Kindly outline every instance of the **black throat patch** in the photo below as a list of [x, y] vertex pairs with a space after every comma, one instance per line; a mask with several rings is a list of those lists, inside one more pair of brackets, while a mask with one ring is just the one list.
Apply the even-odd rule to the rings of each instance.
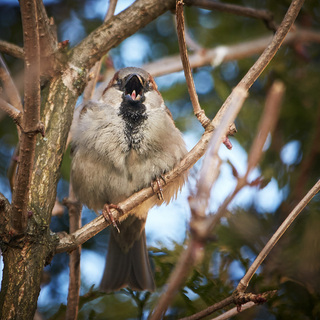
[[133, 100], [127, 97], [128, 96], [123, 96], [123, 100], [120, 107], [119, 116], [121, 116], [125, 122], [125, 128], [124, 130], [128, 145], [129, 149], [139, 149], [140, 144], [143, 139], [143, 134], [142, 129], [144, 122], [148, 117], [146, 113], [146, 108], [144, 104], [144, 98], [138, 101]]

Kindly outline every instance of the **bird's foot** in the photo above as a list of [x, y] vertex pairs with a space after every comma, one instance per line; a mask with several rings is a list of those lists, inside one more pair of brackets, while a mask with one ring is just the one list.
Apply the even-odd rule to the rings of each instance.
[[[166, 183], [166, 182], [165, 178], [161, 175], [154, 180], [156, 181], [151, 182], [151, 187], [153, 191], [153, 192], [157, 194], [158, 199], [164, 201], [163, 192], [163, 190], [160, 183], [160, 179], [164, 181], [165, 185]], [[157, 189], [155, 189], [155, 184], [157, 187]]]
[[112, 223], [112, 224], [116, 230], [120, 233], [120, 228], [119, 230], [118, 222], [115, 220], [113, 215], [112, 214], [110, 209], [116, 209], [121, 215], [123, 212], [123, 211], [119, 206], [112, 204], [105, 204], [102, 211], [102, 214], [107, 222]]

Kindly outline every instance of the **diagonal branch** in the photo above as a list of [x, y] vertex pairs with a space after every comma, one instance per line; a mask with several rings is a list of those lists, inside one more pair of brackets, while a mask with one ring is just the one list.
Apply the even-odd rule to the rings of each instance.
[[[250, 88], [260, 75], [272, 59], [280, 47], [285, 38], [292, 26], [305, 0], [293, 0], [285, 16], [273, 38], [271, 42], [263, 52], [253, 66], [249, 70], [236, 87], [241, 87], [246, 90]], [[215, 118], [212, 123], [215, 128], [215, 122], [218, 121], [225, 108], [228, 104], [228, 100], [232, 98], [232, 93], [226, 100], [218, 112]]]
[[169, 0], [156, 1], [152, 0], [137, 0], [132, 5], [109, 20], [95, 30], [74, 48], [70, 51], [70, 64], [85, 70], [89, 69], [111, 49], [117, 45], [123, 40], [145, 26], [157, 17], [169, 10], [175, 9], [175, 0]]
[[[182, 254], [177, 265], [170, 276], [166, 290], [162, 295], [158, 303], [152, 313], [150, 319], [153, 320], [162, 318], [178, 289], [182, 285], [183, 281], [201, 255], [201, 249], [208, 233], [211, 231], [224, 212], [236, 191], [227, 198], [215, 216], [208, 218], [208, 222], [203, 215], [205, 207], [203, 199], [191, 199], [190, 207], [193, 214], [193, 218], [190, 224], [193, 232], [187, 249]], [[223, 105], [212, 122], [215, 128], [220, 125], [233, 108], [238, 107], [230, 101], [236, 101], [239, 91], [247, 91], [269, 63], [275, 54], [296, 18], [304, 1], [302, 0], [293, 0], [279, 28], [272, 41], [256, 62], [232, 92]], [[195, 202], [198, 202], [200, 212], [195, 212], [199, 208]], [[211, 164], [214, 159], [210, 160]], [[214, 135], [217, 134], [215, 130]]]
[[[191, 68], [196, 68], [208, 65], [212, 65], [217, 66], [224, 62], [246, 58], [262, 52], [269, 45], [272, 40], [273, 36], [270, 35], [232, 45], [223, 45], [199, 51], [189, 55], [189, 59]], [[155, 77], [183, 70], [181, 60], [179, 55], [174, 55], [172, 56], [163, 58], [153, 62], [146, 64], [142, 67]], [[306, 29], [295, 28], [295, 30], [290, 30], [282, 43], [288, 45], [298, 42], [304, 42], [302, 43], [311, 42], [320, 43], [320, 32]]]
[[14, 121], [17, 125], [21, 126], [21, 124], [22, 112], [20, 111], [2, 98], [0, 96], [0, 109], [1, 109], [7, 113]]
[[13, 227], [17, 233], [23, 233], [27, 225], [27, 213], [28, 197], [35, 153], [36, 139], [36, 133], [39, 132], [40, 114], [40, 52], [39, 41], [38, 22], [36, 10], [36, 4], [35, 0], [23, 0], [20, 2], [24, 37], [25, 63], [25, 85], [24, 108], [24, 115], [22, 123], [24, 130], [21, 136], [21, 141], [19, 155], [20, 162], [17, 173], [16, 183], [13, 195], [12, 206], [13, 206], [12, 219], [12, 223]]
[[20, 59], [24, 59], [24, 49], [14, 44], [10, 43], [6, 41], [0, 40], [0, 52], [7, 54]]
[[222, 138], [226, 135], [230, 123], [232, 123], [240, 110], [245, 99], [247, 92], [241, 89], [235, 88], [236, 91], [229, 103], [230, 105], [224, 114], [218, 127], [213, 133], [208, 150], [201, 169], [200, 178], [197, 185], [198, 189], [195, 197], [190, 197], [189, 200], [192, 216], [190, 223], [191, 235], [192, 235], [187, 248], [182, 254], [179, 259], [167, 282], [167, 288], [160, 298], [158, 303], [152, 313], [150, 319], [161, 319], [164, 315], [169, 305], [172, 301], [178, 289], [183, 283], [195, 264], [202, 258], [202, 249], [210, 231], [205, 212], [207, 205], [209, 193], [206, 189], [211, 189], [213, 182], [218, 175], [207, 169], [214, 167], [215, 170], [219, 170], [219, 166], [217, 167], [218, 150], [222, 142]]
[[2, 81], [3, 85], [4, 88], [8, 97], [9, 102], [19, 111], [22, 111], [23, 109], [20, 96], [18, 90], [15, 85], [13, 81], [9, 71], [1, 54], [0, 55], [0, 80]]
[[292, 211], [278, 229], [273, 235], [266, 245], [259, 254], [245, 275], [240, 281], [236, 289], [240, 292], [244, 292], [246, 289], [251, 279], [261, 264], [278, 241], [285, 232], [300, 213], [317, 193], [320, 191], [320, 180], [318, 180], [316, 184], [311, 188], [307, 194]]
[[[81, 228], [71, 235], [65, 234], [60, 234], [60, 241], [56, 248], [56, 253], [70, 251], [91, 238], [109, 225], [101, 215]], [[164, 176], [167, 184], [172, 183], [176, 177], [192, 167], [205, 152], [213, 132], [206, 131], [197, 144], [186, 156], [177, 167]], [[265, 60], [259, 59], [248, 72], [245, 77], [245, 79], [252, 79], [252, 84], [258, 77], [262, 71], [268, 64], [270, 62], [269, 55], [274, 55], [280, 46], [283, 39], [275, 36], [268, 48], [268, 56], [264, 55]], [[134, 208], [143, 201], [153, 196], [153, 192], [151, 188], [147, 188], [138, 192], [119, 204], [122, 210], [126, 213]], [[293, 23], [296, 16], [303, 2], [302, 0], [294, 0], [294, 5], [289, 8], [289, 15], [286, 15], [278, 31], [284, 28], [288, 31]], [[229, 107], [232, 93], [213, 120], [214, 125], [218, 126], [223, 115]], [[116, 219], [119, 217], [119, 211], [112, 209], [112, 213]], [[166, 188], [166, 185], [162, 182], [160, 182], [162, 188]], [[281, 36], [285, 37], [286, 33], [281, 31]], [[256, 64], [259, 64], [259, 68], [255, 68]], [[291, 15], [293, 10], [296, 15]]]

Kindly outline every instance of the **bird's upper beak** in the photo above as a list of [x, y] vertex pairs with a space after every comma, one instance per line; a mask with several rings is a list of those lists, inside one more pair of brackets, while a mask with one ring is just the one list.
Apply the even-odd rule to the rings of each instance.
[[144, 90], [143, 84], [143, 80], [141, 76], [139, 74], [133, 73], [127, 77], [124, 88], [125, 90], [125, 96], [132, 100], [137, 101], [139, 101], [141, 98], [143, 94], [143, 88]]

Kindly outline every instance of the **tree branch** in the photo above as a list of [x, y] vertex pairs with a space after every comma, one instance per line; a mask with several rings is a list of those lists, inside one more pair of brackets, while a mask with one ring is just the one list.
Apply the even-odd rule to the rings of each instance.
[[56, 29], [53, 19], [49, 19], [48, 17], [42, 0], [35, 0], [37, 12], [39, 33], [40, 56], [41, 62], [41, 75], [52, 75], [56, 68], [56, 63], [55, 59], [56, 59], [55, 53], [58, 48], [58, 43]]
[[[81, 281], [80, 266], [81, 246], [79, 246], [70, 253], [69, 262], [69, 278], [68, 299], [66, 313], [66, 320], [72, 320], [78, 318], [79, 298]], [[78, 230], [81, 226], [81, 210], [82, 206], [77, 200], [74, 194], [71, 183], [70, 182], [69, 189], [69, 196], [65, 203], [68, 208], [69, 212], [69, 232], [72, 233]]]
[[36, 133], [39, 132], [40, 114], [40, 58], [39, 37], [36, 8], [35, 0], [25, 0], [20, 2], [23, 28], [24, 32], [25, 68], [25, 85], [24, 110], [23, 125], [24, 131], [21, 136], [19, 156], [20, 161], [17, 174], [16, 184], [14, 190], [12, 204], [13, 208], [12, 217], [12, 224], [17, 233], [23, 233], [27, 225], [27, 213], [28, 197], [35, 153], [36, 139]]
[[0, 97], [0, 109], [1, 109], [7, 113], [14, 121], [17, 125], [21, 126], [21, 124], [22, 112], [21, 112], [9, 103]]
[[[69, 258], [69, 280], [68, 299], [66, 313], [66, 320], [78, 319], [79, 302], [79, 298], [81, 282], [81, 270], [80, 266], [81, 248], [80, 244], [76, 249], [71, 252]], [[69, 198], [65, 201], [69, 211], [69, 232], [71, 233], [77, 231], [81, 226], [81, 213], [82, 205], [77, 200], [74, 194], [70, 176], [69, 191]], [[83, 100], [87, 101], [92, 98], [100, 72], [102, 59], [100, 59], [90, 71], [92, 79], [90, 80], [83, 93]], [[105, 21], [112, 17], [114, 13], [117, 1], [118, 0], [110, 0], [108, 10], [104, 20]]]
[[245, 291], [251, 279], [255, 273], [258, 268], [278, 241], [285, 232], [300, 213], [311, 200], [320, 190], [320, 179], [307, 194], [299, 203], [293, 210], [273, 235], [266, 245], [259, 254], [253, 263], [250, 267], [245, 275], [240, 281], [237, 287], [237, 291], [243, 292]]
[[168, 286], [160, 298], [158, 303], [150, 316], [150, 320], [159, 319], [163, 317], [176, 292], [192, 269], [196, 262], [202, 259], [203, 247], [208, 237], [208, 233], [212, 230], [208, 228], [209, 219], [205, 217], [205, 212], [210, 194], [208, 190], [210, 190], [218, 174], [219, 166], [217, 166], [218, 150], [222, 142], [222, 138], [226, 135], [230, 123], [232, 123], [240, 110], [246, 96], [246, 91], [235, 88], [238, 91], [233, 95], [233, 99], [229, 100], [229, 105], [211, 139], [200, 173], [200, 177], [197, 184], [197, 193], [194, 197], [190, 197], [189, 201], [192, 217], [190, 222], [191, 238], [188, 244], [188, 248], [183, 252], [176, 265], [167, 282]]
[[[71, 235], [65, 234], [60, 234], [60, 241], [56, 248], [56, 253], [70, 251], [91, 238], [109, 225], [101, 215]], [[197, 144], [186, 156], [177, 167], [164, 176], [168, 184], [172, 182], [175, 178], [187, 170], [190, 169], [205, 152], [209, 141], [212, 135], [212, 131], [206, 131]], [[120, 208], [124, 211], [125, 214], [143, 201], [149, 198], [154, 194], [151, 188], [147, 188], [138, 192], [119, 204]], [[226, 111], [229, 106], [232, 95], [231, 94], [212, 122], [213, 122], [216, 127], [221, 121], [222, 116]], [[256, 63], [259, 61], [260, 68], [254, 68], [256, 64], [249, 70], [245, 77], [253, 79], [252, 81], [256, 80], [262, 71], [261, 69], [261, 58]], [[270, 43], [275, 54], [281, 44], [279, 41], [279, 36]], [[112, 213], [116, 219], [119, 217], [119, 211], [112, 209]], [[264, 62], [264, 69], [270, 61], [270, 60], [266, 59]], [[160, 180], [161, 187], [165, 189], [166, 185]], [[283, 24], [287, 24], [287, 20], [285, 18]], [[294, 19], [292, 18], [289, 23], [293, 23]], [[277, 42], [277, 47], [273, 44]], [[299, 0], [301, 5], [303, 1]], [[290, 28], [287, 25], [286, 30]], [[282, 33], [283, 38], [286, 35]], [[281, 25], [278, 29], [282, 29]], [[271, 52], [269, 48], [267, 52]]]
[[[241, 87], [246, 90], [248, 90], [260, 75], [269, 63], [279, 49], [287, 34], [291, 28], [305, 0], [293, 0], [285, 16], [273, 38], [271, 42], [266, 48], [255, 63], [249, 70], [236, 87]], [[215, 123], [220, 117], [220, 113], [222, 114], [225, 108], [228, 104], [228, 100], [232, 98], [232, 93], [226, 100], [218, 112], [213, 122], [213, 126], [215, 127]]]
[[24, 59], [24, 49], [14, 44], [10, 43], [6, 41], [0, 40], [0, 52], [7, 54], [20, 59]]
[[179, 49], [182, 63], [190, 97], [194, 111], [194, 113], [203, 127], [206, 128], [210, 124], [210, 120], [206, 116], [204, 111], [200, 106], [194, 83], [192, 75], [189, 61], [187, 51], [184, 28], [183, 2], [182, 0], [177, 2], [176, 9], [177, 31], [178, 38], [179, 42]]
[[[193, 264], [197, 261], [197, 257], [200, 253], [204, 241], [222, 215], [235, 194], [238, 190], [238, 185], [233, 194], [227, 198], [223, 204], [219, 209], [215, 216], [209, 217], [207, 222], [204, 216], [204, 211], [206, 204], [202, 198], [191, 199], [190, 207], [193, 214], [190, 226], [192, 230], [190, 242], [187, 249], [182, 254], [177, 265], [171, 274], [169, 279], [167, 288], [160, 298], [159, 302], [153, 311], [150, 318], [152, 320], [159, 319], [164, 315], [178, 288], [191, 269]], [[272, 59], [293, 23], [303, 3], [303, 0], [293, 0], [278, 30], [269, 46], [265, 50], [256, 62], [232, 92], [223, 105], [212, 122], [215, 128], [219, 125], [220, 130], [223, 119], [225, 119], [227, 114], [230, 113], [230, 121], [233, 116], [231, 112], [225, 110], [238, 107], [230, 101], [236, 101], [236, 96], [240, 90], [247, 91]], [[214, 157], [208, 161], [214, 162]], [[215, 135], [217, 131], [214, 131], [214, 137]]]
[[9, 71], [1, 54], [0, 55], [0, 78], [2, 82], [10, 103], [19, 111], [23, 111], [23, 109], [20, 96], [18, 90], [15, 85], [13, 81]]
[[70, 64], [74, 65], [82, 70], [90, 69], [109, 50], [117, 45], [126, 38], [145, 26], [157, 17], [169, 10], [174, 9], [175, 5], [175, 0], [169, 0], [156, 1], [152, 0], [136, 0], [130, 7], [108, 20], [108, 22], [99, 27], [95, 30], [74, 48], [70, 51]]
[[250, 173], [258, 164], [261, 158], [263, 152], [263, 148], [269, 133], [273, 132], [275, 126], [277, 122], [279, 115], [285, 89], [284, 84], [280, 81], [275, 81], [272, 85], [267, 96], [265, 107], [258, 129], [258, 133], [252, 144], [248, 157], [248, 161], [247, 170], [245, 175], [243, 179], [247, 180]]
[[252, 18], [259, 19], [263, 20], [266, 24], [269, 29], [276, 31], [276, 25], [273, 19], [273, 13], [268, 10], [264, 10], [247, 7], [231, 4], [227, 4], [216, 1], [208, 0], [185, 0], [186, 5], [199, 7], [203, 9], [214, 10], [220, 11]]
[[[224, 45], [209, 49], [202, 50], [189, 55], [189, 60], [191, 69], [209, 65], [217, 66], [224, 62], [242, 59], [262, 52], [272, 40], [274, 36], [265, 36], [257, 39], [243, 42], [234, 45], [224, 46]], [[181, 59], [179, 55], [174, 55], [176, 56], [167, 57], [144, 65], [143, 68], [155, 77], [183, 70]], [[289, 45], [298, 42], [313, 42], [320, 43], [320, 32], [296, 28], [295, 30], [291, 30], [284, 39], [283, 44]]]

